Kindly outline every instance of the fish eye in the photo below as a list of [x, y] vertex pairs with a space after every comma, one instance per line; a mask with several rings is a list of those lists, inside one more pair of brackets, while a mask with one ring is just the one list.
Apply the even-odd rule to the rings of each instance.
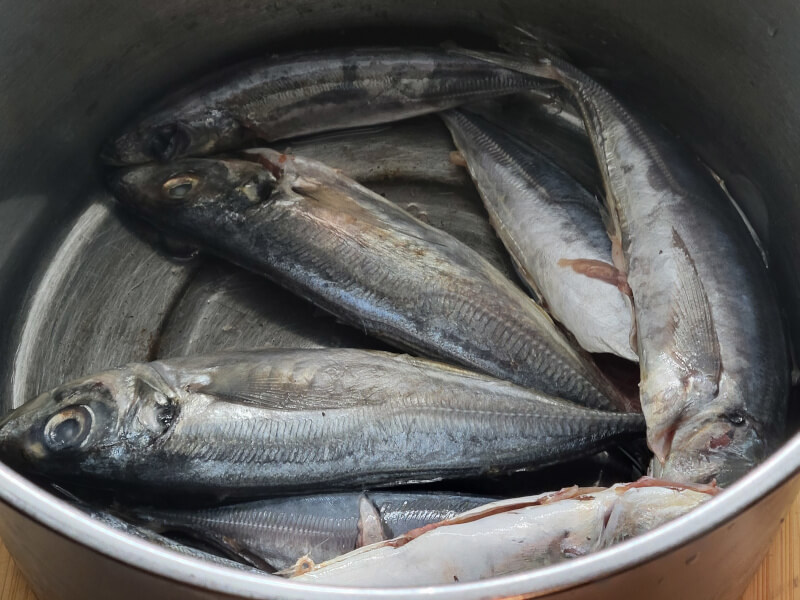
[[55, 451], [67, 450], [79, 447], [85, 442], [91, 430], [94, 415], [90, 407], [83, 405], [73, 405], [63, 409], [51, 417], [44, 429], [44, 440], [49, 449]]
[[199, 180], [196, 176], [190, 175], [179, 175], [169, 179], [163, 184], [162, 188], [167, 197], [173, 200], [181, 200], [185, 198], [199, 182]]
[[742, 426], [746, 423], [746, 419], [744, 415], [739, 411], [735, 411], [725, 415], [725, 418], [733, 425], [738, 427]]
[[151, 132], [149, 148], [152, 156], [157, 160], [161, 162], [168, 162], [180, 154], [183, 154], [189, 146], [190, 140], [188, 135], [184, 129], [177, 123], [171, 123], [154, 128]]

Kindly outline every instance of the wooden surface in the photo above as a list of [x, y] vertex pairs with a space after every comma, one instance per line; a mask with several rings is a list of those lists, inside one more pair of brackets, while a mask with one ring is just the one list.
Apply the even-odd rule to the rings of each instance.
[[[741, 600], [800, 600], [800, 497], [798, 497], [772, 545], [768, 554]], [[31, 592], [24, 578], [0, 541], [0, 600], [37, 600], [36, 596]]]

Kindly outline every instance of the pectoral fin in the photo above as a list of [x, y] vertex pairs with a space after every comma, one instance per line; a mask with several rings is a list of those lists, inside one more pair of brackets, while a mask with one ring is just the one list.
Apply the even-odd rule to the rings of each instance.
[[621, 271], [616, 267], [608, 263], [593, 259], [571, 259], [561, 258], [557, 264], [561, 267], [570, 267], [575, 272], [590, 278], [597, 279], [616, 287], [625, 295], [632, 297], [632, 293], [627, 281], [627, 277], [625, 273]]
[[358, 528], [357, 547], [363, 546], [386, 540], [391, 537], [387, 531], [380, 514], [379, 510], [371, 500], [365, 494], [361, 494], [359, 498], [359, 515]]
[[467, 162], [464, 156], [460, 151], [456, 150], [457, 151], [451, 151], [449, 155], [449, 160], [453, 165], [461, 167], [467, 167]]
[[719, 344], [709, 302], [694, 262], [683, 240], [673, 227], [673, 250], [677, 279], [672, 305], [672, 320], [670, 324], [674, 338], [672, 356], [685, 372], [685, 380], [688, 386], [693, 379], [701, 378], [715, 387], [712, 394], [716, 395], [721, 372], [721, 358]]
[[[321, 369], [314, 372], [306, 372], [301, 369], [279, 368], [263, 363], [242, 363], [219, 367], [209, 374], [207, 382], [189, 384], [187, 391], [207, 395], [224, 401], [285, 411], [302, 410], [332, 410], [361, 405], [366, 401], [357, 395], [338, 397], [332, 397], [330, 393], [316, 390], [307, 377], [325, 376]], [[337, 369], [335, 365], [327, 368]]]

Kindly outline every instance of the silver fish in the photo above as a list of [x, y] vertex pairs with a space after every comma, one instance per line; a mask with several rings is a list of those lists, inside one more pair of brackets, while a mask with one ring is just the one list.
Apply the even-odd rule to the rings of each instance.
[[367, 543], [396, 537], [417, 528], [451, 518], [461, 513], [497, 499], [447, 493], [371, 492], [367, 494], [352, 492], [268, 499], [209, 508], [185, 509], [138, 508], [127, 511], [135, 521], [159, 532], [169, 534], [175, 532], [188, 535], [223, 551], [248, 564], [269, 570], [281, 570], [294, 566], [300, 559], [319, 563], [350, 551]]
[[213, 75], [171, 95], [130, 128], [108, 143], [102, 157], [112, 164], [138, 164], [153, 161], [168, 161], [185, 156], [204, 155], [237, 148], [255, 138], [270, 141], [312, 133], [392, 121], [433, 112], [468, 102], [541, 85], [541, 80], [466, 57], [457, 56], [438, 49], [365, 48], [302, 53], [254, 60]]
[[571, 332], [580, 345], [588, 351], [612, 353], [636, 362], [638, 358], [631, 346], [632, 310], [629, 298], [617, 286], [627, 287], [624, 277], [612, 264], [611, 243], [607, 236], [597, 201], [580, 184], [541, 153], [478, 117], [461, 111], [452, 110], [441, 114], [464, 158], [496, 229], [513, 259], [519, 274], [540, 303]]
[[434, 526], [413, 532], [395, 539], [366, 546], [309, 569], [293, 579], [305, 583], [365, 587], [400, 587], [443, 584], [473, 581], [530, 570], [586, 555], [659, 526], [697, 507], [712, 497], [718, 491], [710, 485], [692, 489], [670, 483], [646, 480], [631, 484], [619, 484], [609, 488], [568, 488], [562, 491], [500, 501], [477, 508]]
[[173, 235], [183, 236], [214, 254], [264, 275], [348, 323], [406, 349], [456, 362], [496, 377], [595, 408], [625, 407], [622, 397], [586, 356], [578, 352], [558, 329], [546, 312], [473, 250], [446, 233], [425, 224], [391, 202], [317, 161], [261, 149], [246, 152], [252, 160], [187, 159], [168, 165], [146, 165], [114, 173], [109, 183], [119, 202]]
[[652, 466], [655, 474], [672, 480], [731, 483], [765, 458], [783, 439], [789, 384], [787, 345], [775, 293], [758, 249], [736, 209], [698, 161], [666, 131], [634, 115], [608, 91], [572, 65], [556, 57], [514, 59], [504, 55], [486, 55], [487, 60], [560, 82], [568, 89], [581, 109], [604, 178], [615, 266], [625, 273], [633, 294], [641, 372], [640, 398], [647, 422], [649, 445], [659, 461]]
[[133, 364], [65, 384], [26, 403], [8, 415], [0, 427], [0, 455], [8, 463], [54, 478], [84, 480], [103, 486], [131, 486], [138, 489], [177, 494], [192, 493], [228, 497], [339, 489], [476, 475], [490, 471], [530, 469], [593, 452], [617, 439], [642, 431], [643, 420], [640, 414], [613, 413], [583, 408], [514, 385], [443, 364], [402, 355], [349, 349], [313, 349], [234, 353]]

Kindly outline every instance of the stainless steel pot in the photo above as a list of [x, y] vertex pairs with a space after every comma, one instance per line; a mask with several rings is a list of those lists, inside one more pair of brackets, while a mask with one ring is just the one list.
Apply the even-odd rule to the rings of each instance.
[[[495, 5], [477, 0], [230, 0], [166, 0], [100, 4], [86, 0], [4, 4], [0, 26], [0, 387], [4, 412], [38, 390], [89, 368], [156, 355], [163, 317], [187, 291], [190, 266], [166, 260], [91, 201], [101, 195], [94, 157], [101, 139], [155, 94], [206, 69], [265, 48], [388, 39], [468, 39], [520, 22], [551, 32], [584, 67], [593, 67], [615, 87], [683, 135], [726, 182], [767, 245], [795, 342], [800, 334], [800, 235], [800, 180], [793, 162], [800, 153], [800, 70], [800, 47], [796, 44], [800, 15], [790, 0], [674, 0], [665, 3], [630, 0], [509, 0]], [[756, 568], [792, 499], [800, 492], [800, 436], [796, 436], [763, 466], [697, 511], [661, 529], [595, 555], [537, 571], [478, 583], [417, 590], [372, 591], [301, 586], [274, 577], [259, 577], [196, 562], [126, 536], [95, 522], [0, 464], [0, 534], [42, 600], [106, 598], [242, 598], [299, 599], [424, 597], [462, 600], [507, 597], [597, 598], [641, 591], [652, 598], [736, 599]], [[143, 268], [158, 275], [146, 294], [136, 293], [123, 274]], [[216, 287], [208, 302], [233, 292]]]

